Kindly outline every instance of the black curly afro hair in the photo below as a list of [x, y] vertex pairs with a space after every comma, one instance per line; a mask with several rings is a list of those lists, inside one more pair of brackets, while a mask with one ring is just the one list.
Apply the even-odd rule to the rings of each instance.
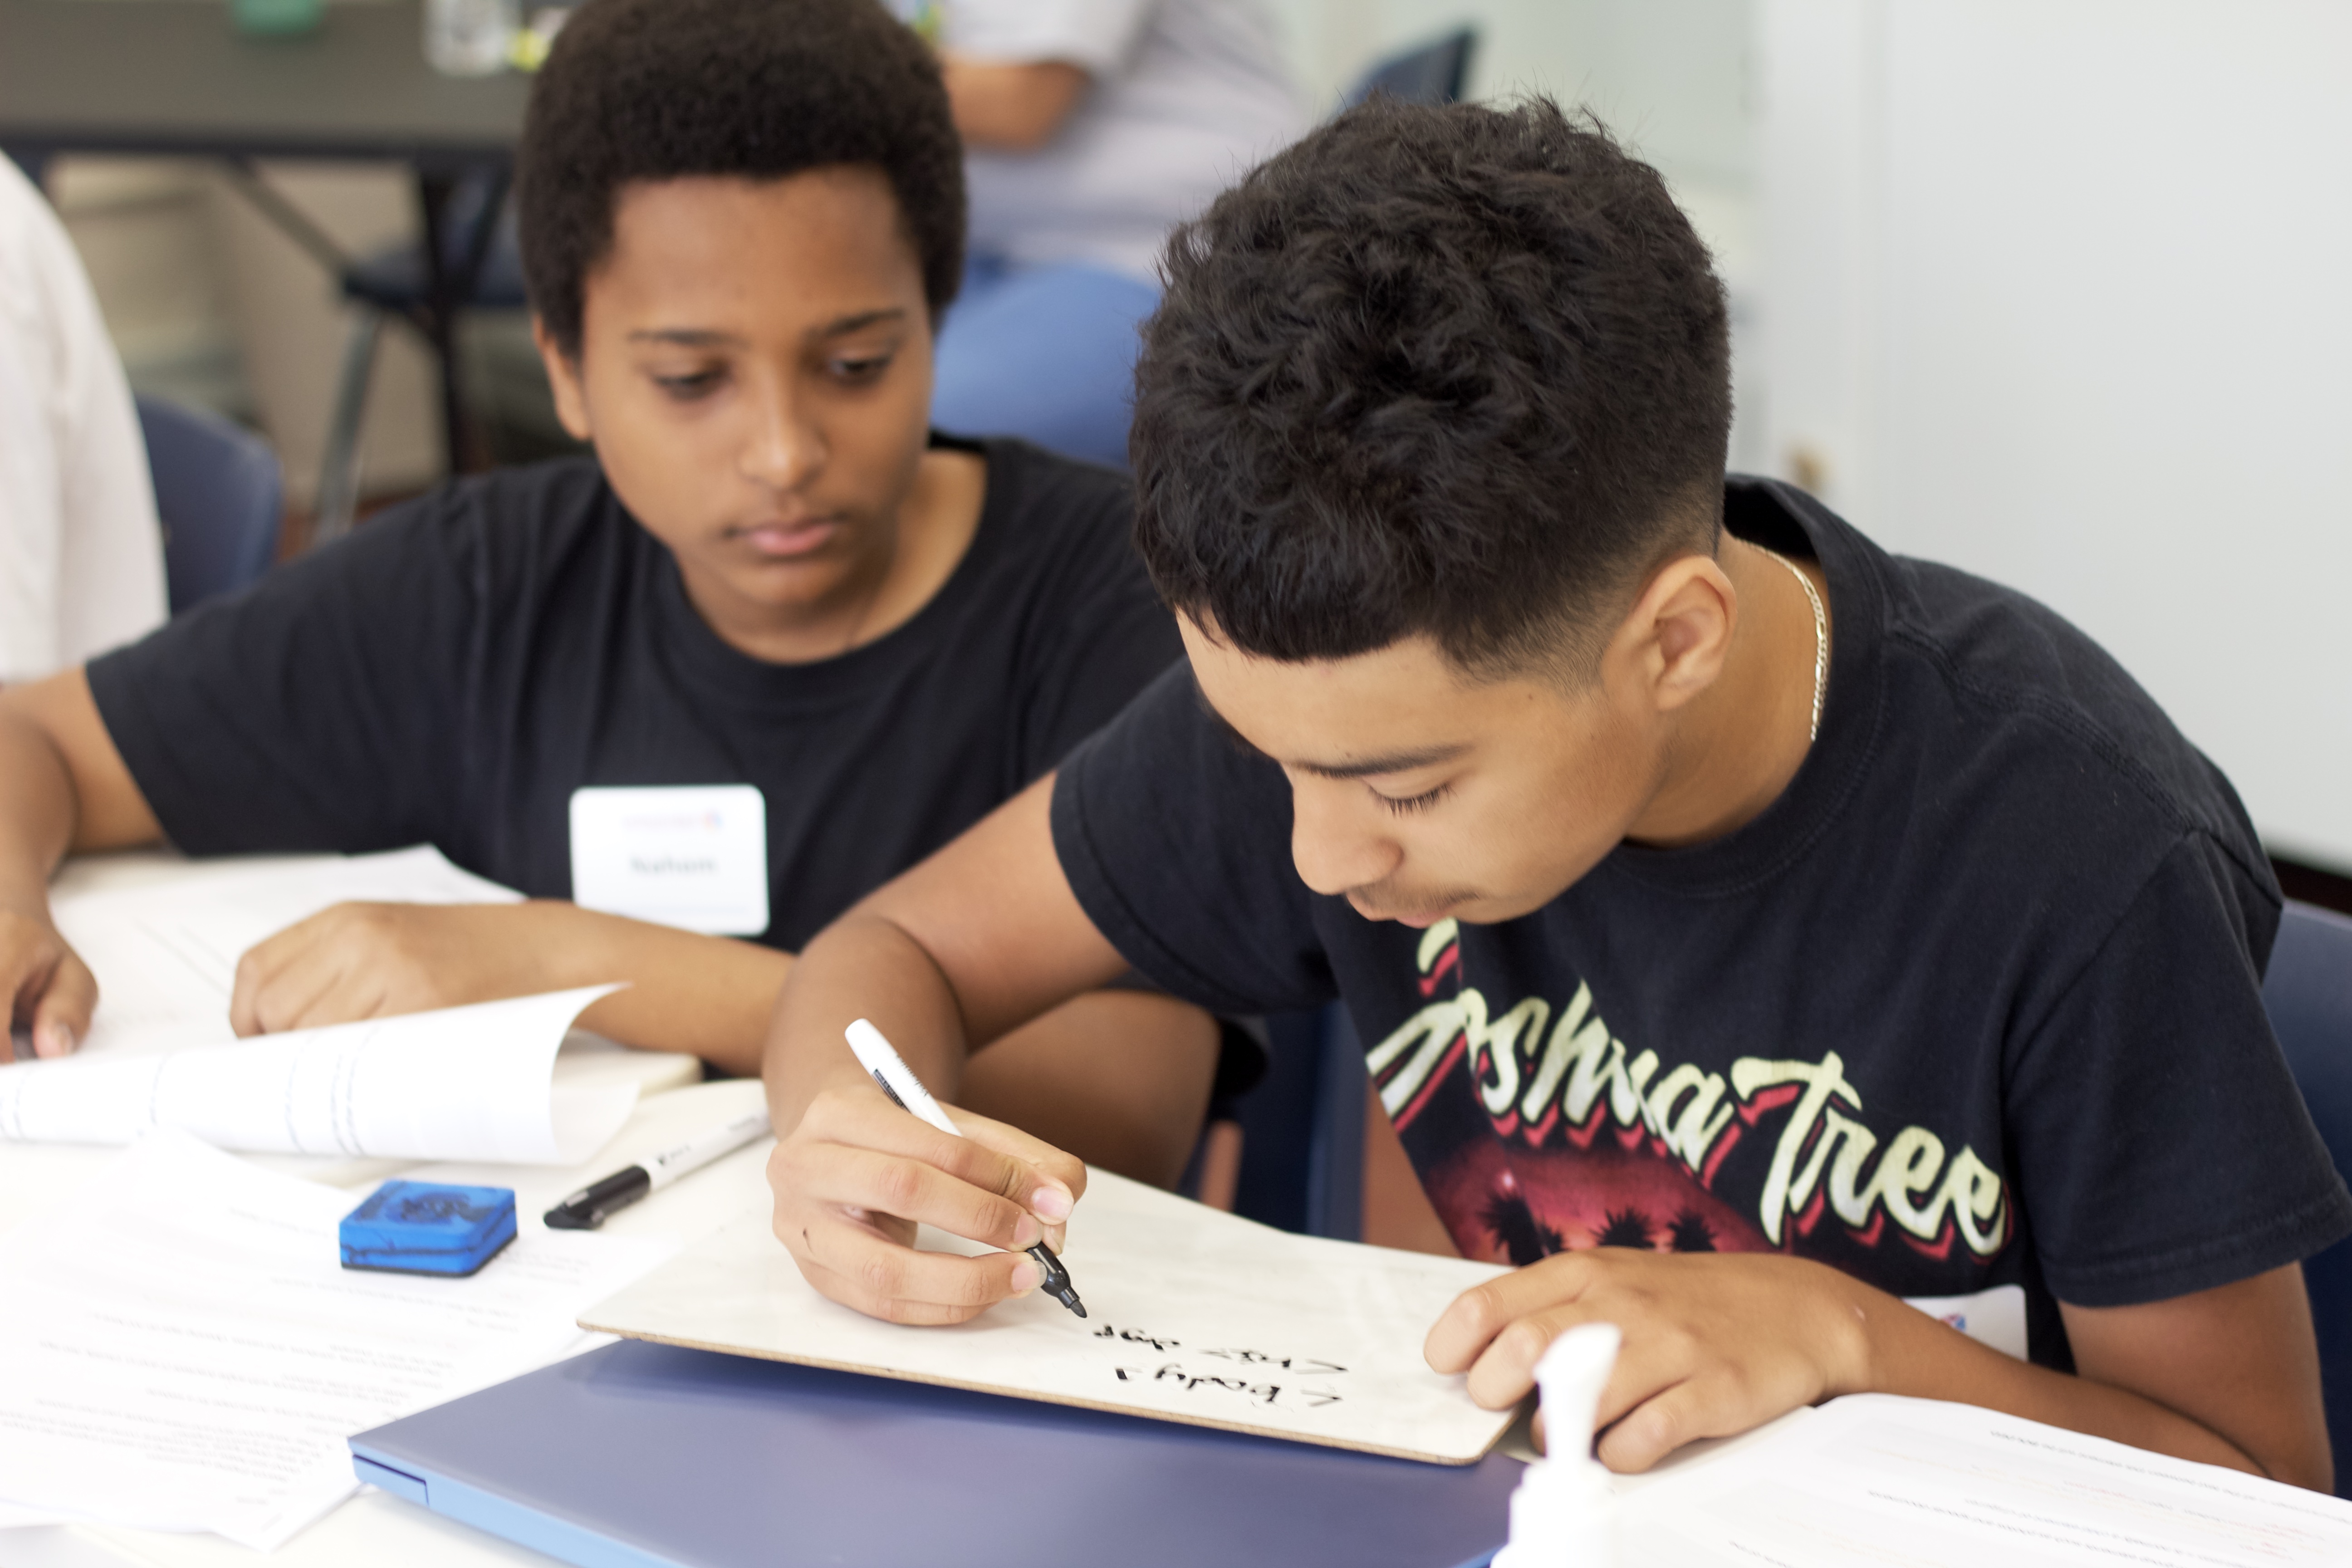
[[772, 181], [821, 166], [866, 165], [887, 178], [919, 261], [934, 321], [952, 300], [961, 277], [966, 209], [961, 149], [935, 56], [876, 0], [589, 0], [562, 32], [533, 87], [517, 159], [520, 244], [532, 307], [562, 351], [578, 356], [585, 279], [611, 251], [615, 197], [624, 185], [705, 174]]
[[1730, 409], [1727, 303], [1708, 254], [1655, 172], [1626, 153], [1603, 128], [1538, 99], [1512, 107], [1410, 105], [1375, 97], [1258, 166], [1170, 242], [1165, 300], [1144, 329], [1130, 451], [1138, 489], [1138, 543], [1166, 600], [1249, 654], [1288, 661], [1348, 658], [1421, 633], [1469, 671], [1594, 668], [1619, 598], [1673, 554], [1715, 548]]

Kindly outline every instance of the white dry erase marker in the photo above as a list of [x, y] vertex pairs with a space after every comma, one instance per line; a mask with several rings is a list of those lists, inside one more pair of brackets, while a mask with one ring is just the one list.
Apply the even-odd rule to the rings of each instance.
[[614, 1212], [768, 1133], [772, 1129], [769, 1113], [763, 1108], [637, 1162], [575, 1193], [544, 1214], [544, 1223], [551, 1228], [595, 1229]]
[[[885, 1037], [868, 1020], [860, 1017], [848, 1025], [845, 1033], [855, 1056], [891, 1100], [935, 1128], [954, 1137], [962, 1135]], [[1041, 1270], [1043, 1288], [1079, 1318], [1087, 1316], [1064, 1265], [1042, 1240], [1025, 1250]]]

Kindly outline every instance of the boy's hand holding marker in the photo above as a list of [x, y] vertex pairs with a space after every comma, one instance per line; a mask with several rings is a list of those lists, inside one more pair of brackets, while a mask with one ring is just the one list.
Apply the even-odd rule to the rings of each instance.
[[[1052, 1258], [1087, 1178], [1084, 1163], [1014, 1128], [960, 1109], [947, 1131], [912, 1110], [915, 1100], [845, 1056], [841, 1068], [814, 1097], [771, 1156], [770, 1179], [778, 1195], [774, 1227], [808, 1280], [826, 1297], [886, 1321], [925, 1325], [963, 1322], [1000, 1301], [1045, 1286], [1069, 1291], [1068, 1277]], [[913, 1249], [917, 1223], [1004, 1250], [974, 1257]], [[939, 1108], [909, 1072], [922, 1102]]]
[[[891, 1102], [942, 1132], [961, 1137], [956, 1125], [900, 1058], [886, 1038], [867, 1019], [860, 1018], [850, 1023], [845, 1034], [855, 1055]], [[1083, 1320], [1087, 1314], [1077, 1298], [1067, 1273], [1050, 1247], [1041, 1240], [1023, 1249], [1039, 1268], [1041, 1284], [1066, 1308]]]

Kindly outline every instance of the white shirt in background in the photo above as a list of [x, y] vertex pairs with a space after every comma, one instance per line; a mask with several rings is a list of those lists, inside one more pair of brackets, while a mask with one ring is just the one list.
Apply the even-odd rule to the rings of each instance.
[[1308, 118], [1285, 68], [1281, 39], [1263, 0], [947, 0], [940, 8], [942, 48], [976, 60], [1006, 63], [1066, 62], [1088, 71], [1094, 82], [1051, 142], [1030, 154], [972, 150], [967, 156], [972, 248], [1024, 267], [1085, 260], [1154, 281], [1160, 246], [1172, 225], [1192, 216], [1250, 167], [1305, 132]]
[[144, 445], [125, 377], [78, 255], [48, 203], [11, 161], [0, 156], [0, 685], [26, 681], [82, 662], [161, 625], [168, 614], [161, 533]]

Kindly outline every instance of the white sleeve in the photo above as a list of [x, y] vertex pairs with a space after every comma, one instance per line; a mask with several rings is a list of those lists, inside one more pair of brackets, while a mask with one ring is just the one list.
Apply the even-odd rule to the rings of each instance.
[[50, 348], [26, 203], [40, 199], [11, 162], [0, 156], [0, 684], [32, 679], [55, 669], [60, 664], [57, 597], [62, 525], [60, 482], [45, 390], [53, 379]]
[[1156, 7], [1157, 0], [947, 0], [943, 45], [956, 53], [984, 60], [1018, 63], [1062, 61], [1079, 66], [1098, 79], [1122, 72]]
[[77, 663], [160, 626], [166, 614], [162, 539], [145, 452], [129, 388], [77, 252], [44, 197], [14, 165], [0, 158], [0, 681], [26, 680]]

